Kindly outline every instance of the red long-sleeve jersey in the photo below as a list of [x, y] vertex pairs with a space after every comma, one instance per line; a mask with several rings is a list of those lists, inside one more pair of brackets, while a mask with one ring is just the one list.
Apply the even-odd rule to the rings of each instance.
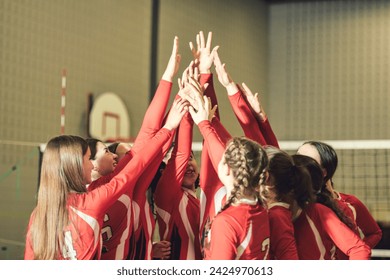
[[[150, 210], [149, 204], [146, 198], [146, 191], [150, 184], [164, 156], [171, 144], [173, 136], [163, 146], [161, 151], [149, 165], [140, 175], [133, 191], [123, 194], [106, 213], [102, 230], [103, 238], [103, 248], [102, 259], [112, 260], [113, 259], [151, 259], [152, 236], [154, 228], [154, 218]], [[161, 127], [172, 87], [172, 83], [161, 80], [157, 89], [154, 97], [147, 110], [140, 130], [135, 140], [132, 148], [118, 164], [113, 173], [98, 179], [89, 186], [89, 190], [95, 189], [106, 182], [116, 174], [137, 154], [144, 151], [144, 147], [150, 144], [150, 141]]]
[[294, 233], [294, 227], [292, 221], [292, 214], [290, 210], [290, 205], [286, 203], [278, 202], [279, 203], [274, 203], [268, 206], [268, 210], [270, 226], [270, 259], [283, 260], [299, 260], [297, 249]]
[[244, 204], [232, 205], [218, 214], [212, 221], [209, 235], [210, 244], [205, 246], [205, 259], [220, 260], [252, 260], [269, 259], [270, 239], [270, 230], [269, 226], [268, 213], [262, 206], [257, 203], [253, 205], [242, 203]]
[[370, 248], [374, 248], [380, 241], [382, 237], [382, 231], [377, 223], [370, 213], [366, 206], [354, 195], [342, 193], [338, 193], [342, 200], [344, 200], [349, 206], [354, 214], [354, 216], [360, 235], [363, 240]]
[[235, 95], [229, 95], [229, 100], [233, 110], [245, 134], [245, 136], [252, 140], [257, 142], [263, 146], [266, 145], [270, 145], [279, 148], [279, 144], [267, 117], [265, 120], [260, 120], [256, 115], [256, 114], [250, 106], [244, 94], [239, 90]]
[[191, 155], [193, 122], [188, 112], [183, 118], [179, 126], [176, 136], [175, 146], [172, 152], [171, 158], [168, 160], [167, 165], [157, 185], [154, 195], [154, 200], [156, 205], [160, 239], [170, 241], [171, 243], [171, 259], [179, 259], [183, 260], [192, 259], [201, 259], [200, 243], [199, 236], [199, 214], [200, 209], [199, 200], [196, 196], [195, 192], [187, 188], [181, 186], [186, 172], [189, 159]]
[[[173, 132], [166, 129], [161, 129], [150, 142], [151, 147], [148, 151], [141, 155], [135, 156], [132, 161], [123, 168], [121, 172], [112, 177], [109, 182], [85, 193], [71, 193], [68, 197], [67, 206], [71, 223], [64, 229], [65, 243], [57, 259], [100, 259], [102, 246], [101, 239], [101, 233], [104, 217], [108, 210], [119, 198], [123, 193], [132, 191], [139, 176], [161, 151], [162, 145], [168, 141], [172, 136]], [[34, 259], [34, 254], [32, 245], [30, 227], [35, 214], [33, 213], [30, 219], [26, 241], [25, 259]]]
[[[210, 151], [215, 149], [215, 147], [211, 147], [203, 142], [203, 146], [201, 156], [200, 183], [200, 231], [200, 239], [204, 239], [209, 229], [211, 221], [221, 208], [225, 201], [226, 197], [226, 190], [220, 181], [216, 170], [220, 159], [224, 151], [224, 148], [228, 140], [231, 139], [231, 135], [225, 129], [220, 122], [219, 112], [218, 107], [212, 122], [213, 126], [218, 132], [218, 137], [223, 147], [213, 152], [213, 159], [211, 158]], [[208, 86], [203, 94], [211, 99], [212, 106], [217, 105], [217, 100], [213, 85], [213, 74], [202, 74], [200, 78], [200, 83], [203, 85], [208, 82]]]
[[312, 203], [299, 213], [293, 222], [297, 247], [298, 251], [299, 259], [313, 260], [317, 259], [320, 260], [324, 259], [326, 260], [335, 259], [336, 246], [345, 254], [349, 256], [349, 259], [359, 259], [366, 260], [370, 259], [371, 253], [369, 246], [364, 243], [357, 235], [342, 222], [339, 219], [333, 211], [324, 205], [317, 203]]
[[217, 173], [219, 161], [220, 161], [225, 150], [226, 144], [231, 138], [230, 134], [226, 130], [221, 123], [218, 118], [213, 118], [212, 123], [207, 121], [201, 122], [198, 126], [204, 139], [209, 136], [209, 141], [204, 140], [203, 145], [201, 167], [200, 177], [201, 197], [201, 239], [207, 238], [207, 233], [210, 227], [210, 224], [215, 216], [220, 210], [224, 204], [226, 199], [226, 190], [219, 178]]

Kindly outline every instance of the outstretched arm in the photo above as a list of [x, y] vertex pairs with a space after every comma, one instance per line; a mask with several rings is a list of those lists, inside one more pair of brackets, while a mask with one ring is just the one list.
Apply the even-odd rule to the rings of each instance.
[[[212, 64], [213, 66], [214, 57], [219, 47], [220, 46], [216, 46], [211, 50], [212, 38], [212, 32], [209, 32], [206, 41], [202, 30], [196, 36], [197, 48], [196, 50], [192, 42], [189, 43], [191, 51], [199, 69], [200, 77], [200, 83], [203, 87], [203, 85], [208, 84], [208, 85], [203, 94], [211, 98], [211, 104], [214, 106], [218, 104], [213, 84], [213, 75], [211, 69]], [[218, 107], [214, 115], [218, 118], [220, 118]]]
[[173, 131], [177, 128], [181, 120], [188, 109], [178, 102], [174, 102], [174, 104], [163, 128], [160, 129], [148, 143], [150, 148], [141, 153], [135, 155], [133, 159], [124, 167], [120, 173], [113, 177], [110, 182], [87, 193], [87, 197], [93, 201], [92, 205], [99, 211], [104, 214], [107, 210], [119, 197], [122, 194], [128, 190], [128, 188], [133, 188], [138, 178], [149, 165], [158, 155], [162, 153], [162, 147], [172, 136]]
[[244, 83], [242, 83], [241, 91], [244, 97], [246, 105], [242, 103], [242, 106], [249, 106], [250, 110], [255, 117], [259, 127], [265, 139], [267, 145], [271, 145], [279, 148], [279, 145], [276, 136], [273, 131], [269, 122], [269, 120], [262, 106], [258, 97], [258, 93], [253, 94], [249, 87]]
[[172, 87], [172, 83], [173, 79], [177, 73], [180, 65], [181, 57], [178, 52], [179, 44], [179, 40], [176, 35], [173, 42], [172, 52], [169, 59], [166, 69], [164, 72], [161, 80], [154, 96], [147, 110], [139, 133], [131, 150], [131, 153], [134, 154], [142, 150], [145, 146], [146, 140], [150, 139], [157, 130], [161, 128], [169, 100], [170, 95]]
[[243, 129], [245, 136], [253, 140], [258, 142], [262, 145], [266, 144], [264, 137], [261, 132], [260, 128], [258, 127], [256, 119], [250, 108], [246, 102], [245, 99], [240, 90], [227, 71], [226, 72], [225, 64], [222, 63], [219, 57], [218, 53], [216, 53], [214, 58], [214, 62], [219, 81], [221, 85], [225, 87], [231, 104], [238, 121]]

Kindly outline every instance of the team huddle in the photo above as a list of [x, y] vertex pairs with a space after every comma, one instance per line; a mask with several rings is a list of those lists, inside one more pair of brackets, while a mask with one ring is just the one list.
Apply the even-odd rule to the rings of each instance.
[[[371, 259], [371, 251], [381, 239], [382, 231], [364, 204], [353, 195], [338, 192], [332, 179], [338, 164], [337, 154], [331, 146], [319, 141], [307, 141], [292, 155], [281, 149], [257, 95], [245, 83], [239, 85], [233, 81], [218, 53], [219, 46], [211, 48], [212, 32], [205, 38], [202, 31], [196, 35], [196, 47], [190, 42], [193, 59], [178, 80], [179, 90], [168, 109], [173, 83], [181, 62], [178, 37], [174, 38], [173, 50], [164, 73], [146, 113], [140, 130], [133, 144], [117, 143], [107, 146], [101, 140], [69, 135], [53, 137], [47, 144], [42, 160], [40, 182], [36, 207], [31, 214], [26, 237], [25, 259], [50, 260], [56, 259], [65, 260], [79, 259], [130, 260], [172, 259], [177, 260], [262, 260]], [[245, 136], [232, 136], [223, 125], [218, 108], [217, 96], [214, 90], [212, 67], [214, 65], [217, 78], [226, 91], [232, 108]], [[198, 128], [203, 138], [200, 164], [196, 160], [191, 147], [194, 125]]]

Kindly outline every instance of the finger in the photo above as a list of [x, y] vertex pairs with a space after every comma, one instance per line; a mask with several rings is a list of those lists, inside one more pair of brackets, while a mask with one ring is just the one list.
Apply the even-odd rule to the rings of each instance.
[[174, 39], [173, 47], [172, 51], [172, 55], [174, 55], [174, 56], [178, 53], [179, 41], [178, 36], [175, 36]]
[[198, 34], [196, 35], [197, 47], [198, 52], [200, 48], [200, 35]]
[[203, 96], [204, 104], [204, 108], [206, 109], [207, 108], [208, 110], [210, 101], [209, 97], [205, 96]]
[[210, 113], [211, 119], [215, 116], [215, 113], [217, 109], [218, 105], [213, 105], [215, 106], [211, 109]]
[[199, 97], [203, 95], [203, 92], [199, 83], [193, 79], [192, 78], [192, 83], [188, 84], [192, 96]]
[[193, 77], [194, 71], [193, 66], [194, 62], [192, 60], [189, 67], [188, 66], [189, 72], [188, 70], [189, 74], [189, 77]]
[[188, 78], [188, 67], [183, 71], [182, 76], [182, 81], [181, 79], [183, 86], [183, 88]]
[[208, 34], [206, 45], [206, 47], [209, 51], [211, 49], [212, 35], [212, 34], [211, 30]]
[[200, 68], [196, 67], [194, 69], [194, 77], [197, 81], [199, 78], [200, 73], [199, 75], [199, 69]]
[[189, 112], [192, 118], [194, 118], [196, 116], [196, 112], [194, 108], [195, 107], [190, 106], [189, 108]]
[[178, 78], [178, 86], [181, 91], [183, 88], [182, 82], [181, 78]]
[[222, 64], [220, 58], [219, 59], [219, 55], [217, 51], [216, 49], [213, 55], [214, 61], [214, 65], [217, 67], [221, 65]]
[[217, 104], [215, 105], [214, 106], [212, 110], [214, 115], [215, 111], [216, 112], [218, 105]]
[[250, 95], [253, 96], [253, 94], [249, 88], [245, 83], [242, 83], [243, 89], [244, 87], [244, 92], [246, 95]]
[[190, 77], [189, 79], [189, 83], [193, 86], [194, 86], [197, 91], [200, 92], [201, 90], [201, 86], [195, 77]]
[[176, 106], [178, 102], [178, 101], [180, 98], [179, 99], [175, 99], [172, 104], [172, 107], [176, 107]]
[[199, 32], [200, 40], [200, 47], [203, 48], [205, 47], [205, 40], [203, 31], [201, 31]]
[[192, 53], [195, 54], [196, 53], [196, 49], [195, 51], [194, 46], [192, 42], [189, 42], [189, 46]]
[[217, 50], [218, 52], [219, 46], [215, 46], [217, 47], [214, 47], [211, 53], [212, 58], [214, 59], [216, 54], [217, 55], [218, 55]]
[[212, 99], [210, 99], [209, 98], [208, 109], [210, 113], [212, 109], [211, 106], [212, 108], [211, 100]]
[[198, 106], [198, 110], [200, 110], [204, 105], [204, 101], [199, 94], [198, 94], [195, 99], [197, 106]]
[[186, 99], [182, 98], [178, 98], [179, 102], [177, 104], [180, 111], [182, 111], [184, 107], [188, 102]]

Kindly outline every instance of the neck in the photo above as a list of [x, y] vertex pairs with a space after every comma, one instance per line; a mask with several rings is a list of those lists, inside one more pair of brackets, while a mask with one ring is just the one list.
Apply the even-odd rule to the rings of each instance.
[[245, 204], [254, 205], [258, 203], [258, 198], [254, 196], [243, 196], [239, 198], [238, 198], [235, 203], [236, 204]]
[[194, 191], [195, 193], [195, 188], [196, 190], [195, 185], [185, 186], [187, 185], [182, 185], [182, 189], [183, 188]]

